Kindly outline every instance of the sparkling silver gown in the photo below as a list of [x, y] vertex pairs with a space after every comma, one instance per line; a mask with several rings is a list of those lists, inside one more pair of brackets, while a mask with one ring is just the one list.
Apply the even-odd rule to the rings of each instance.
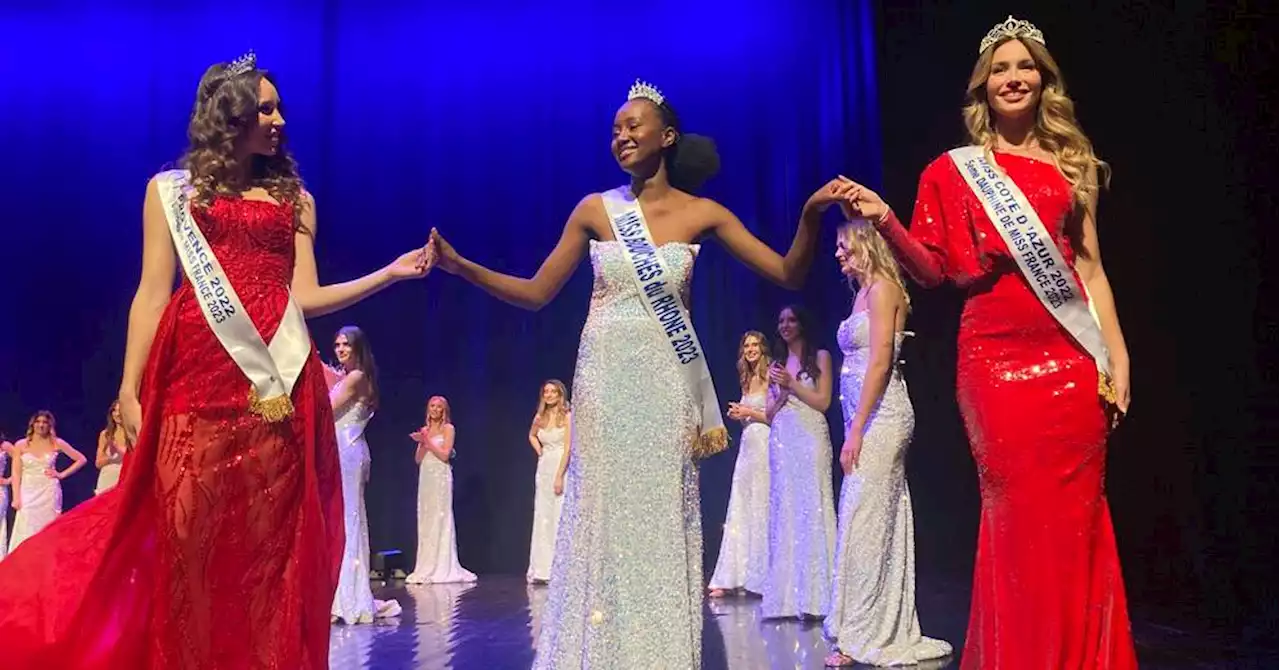
[[[767, 618], [821, 617], [827, 613], [836, 537], [835, 508], [832, 489], [832, 447], [826, 417], [792, 394], [772, 420], [769, 442], [770, 488], [768, 575], [762, 592], [761, 615]], [[814, 381], [803, 373], [792, 382], [814, 388]]]
[[[582, 332], [574, 383], [573, 444], [547, 606], [542, 618], [534, 667], [541, 670], [596, 668], [661, 668], [665, 670], [694, 670], [701, 666], [702, 592], [702, 560], [698, 475], [689, 450], [698, 435], [701, 413], [692, 389], [687, 387], [663, 333], [643, 306], [620, 243], [593, 241], [590, 246], [594, 283], [588, 316]], [[669, 242], [657, 249], [686, 293], [698, 246]]]
[[[768, 563], [769, 481], [769, 459], [768, 454], [769, 424], [750, 420], [743, 428], [733, 476], [722, 540], [715, 570], [709, 584], [712, 589], [735, 589], [742, 588], [758, 593], [763, 589]], [[741, 400], [742, 405], [761, 411], [765, 410], [766, 392], [744, 395]]]
[[339, 579], [330, 615], [348, 624], [371, 623], [375, 617], [388, 617], [398, 615], [402, 609], [396, 601], [382, 601], [373, 599], [370, 583], [370, 553], [368, 523], [365, 502], [365, 486], [369, 478], [371, 458], [364, 431], [374, 412], [363, 402], [358, 400], [350, 403], [335, 421], [342, 481], [345, 543]]
[[23, 453], [13, 467], [22, 467], [22, 506], [15, 516], [13, 529], [8, 548], [9, 552], [13, 552], [21, 543], [33, 536], [60, 516], [62, 509], [62, 488], [59, 480], [46, 474], [46, 470], [55, 468], [59, 451], [53, 451], [41, 456], [29, 452]]
[[[451, 466], [428, 452], [424, 456], [419, 468], [417, 512], [418, 539], [414, 570], [406, 577], [406, 583], [415, 585], [449, 583], [476, 582], [476, 575], [462, 567], [458, 559], [455, 522], [453, 512], [453, 479]], [[438, 449], [445, 441], [443, 434], [429, 438]]]
[[568, 429], [567, 425], [558, 427], [540, 427], [536, 435], [543, 448], [538, 460], [535, 478], [534, 516], [531, 537], [529, 564], [526, 575], [527, 580], [548, 581], [550, 577], [559, 522], [562, 511], [563, 496], [555, 494], [554, 488], [555, 480], [565, 448]]
[[[882, 666], [905, 665], [947, 656], [952, 650], [948, 642], [922, 637], [915, 604], [915, 572], [913, 516], [904, 463], [914, 427], [914, 410], [897, 361], [904, 333], [896, 334], [890, 376], [884, 395], [867, 422], [857, 468], [843, 480], [839, 513], [839, 534], [829, 613], [824, 623], [824, 632], [832, 647], [862, 663]], [[859, 403], [870, 354], [869, 318], [866, 311], [857, 311], [839, 325], [837, 340], [845, 356], [840, 375], [840, 399], [844, 414], [846, 435]]]

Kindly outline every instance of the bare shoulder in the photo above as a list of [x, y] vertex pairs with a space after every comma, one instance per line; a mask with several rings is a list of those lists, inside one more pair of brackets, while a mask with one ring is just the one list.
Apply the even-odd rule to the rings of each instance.
[[871, 286], [869, 290], [869, 301], [873, 306], [889, 307], [896, 306], [904, 301], [904, 295], [902, 290], [895, 282], [882, 278], [878, 278]]
[[603, 194], [599, 192], [592, 192], [583, 197], [575, 207], [569, 219], [569, 225], [575, 225], [584, 231], [591, 237], [598, 239], [604, 239], [602, 233], [607, 227], [608, 218], [603, 201]]

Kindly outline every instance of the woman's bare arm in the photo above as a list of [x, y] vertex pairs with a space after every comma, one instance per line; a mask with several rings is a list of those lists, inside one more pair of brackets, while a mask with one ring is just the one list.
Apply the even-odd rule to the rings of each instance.
[[324, 286], [320, 285], [314, 252], [314, 243], [318, 232], [315, 200], [309, 192], [303, 192], [304, 204], [300, 218], [301, 227], [295, 234], [295, 262], [291, 288], [294, 299], [307, 317], [323, 316], [343, 309], [364, 299], [401, 280], [422, 277], [429, 272], [432, 261], [425, 247], [407, 252], [385, 267], [354, 280]]
[[593, 194], [579, 202], [566, 223], [559, 240], [532, 278], [522, 278], [494, 271], [459, 255], [436, 229], [431, 232], [441, 268], [462, 278], [500, 300], [521, 308], [535, 311], [540, 309], [556, 296], [585, 256], [591, 235], [590, 221], [592, 212], [603, 207], [598, 194]]
[[832, 394], [832, 376], [831, 355], [825, 350], [818, 350], [816, 360], [819, 370], [818, 378], [814, 380], [814, 388], [811, 389], [795, 380], [792, 381], [790, 392], [803, 402], [820, 412], [825, 412], [830, 405]]
[[154, 177], [147, 185], [143, 208], [143, 243], [141, 276], [129, 312], [124, 361], [119, 397], [123, 400], [132, 400], [136, 405], [139, 384], [160, 318], [172, 294], [176, 274], [177, 262], [167, 221], [159, 195], [157, 181]]
[[62, 471], [56, 472], [56, 477], [61, 480], [73, 474], [85, 466], [87, 462], [87, 458], [78, 450], [62, 439], [57, 439], [56, 444], [60, 451], [73, 460], [72, 465]]

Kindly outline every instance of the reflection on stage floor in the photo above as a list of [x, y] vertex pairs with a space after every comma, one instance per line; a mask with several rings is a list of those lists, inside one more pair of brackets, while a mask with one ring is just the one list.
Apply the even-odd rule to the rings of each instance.
[[[363, 626], [333, 625], [331, 636], [331, 669], [337, 670], [522, 670], [530, 667], [548, 587], [526, 585], [520, 576], [481, 576], [479, 583], [408, 586], [399, 583], [375, 589], [375, 597], [399, 599], [405, 611], [398, 617]], [[733, 670], [820, 669], [827, 650], [819, 622], [760, 620], [757, 600], [746, 596], [707, 601], [703, 639], [704, 668]], [[1135, 620], [1134, 629], [1142, 668], [1158, 670], [1217, 668], [1277, 668], [1275, 648], [1242, 650], [1184, 632]], [[968, 613], [968, 586], [958, 580], [922, 580], [917, 598], [924, 632], [961, 646]], [[958, 657], [914, 667], [918, 670], [935, 670], [958, 667]]]

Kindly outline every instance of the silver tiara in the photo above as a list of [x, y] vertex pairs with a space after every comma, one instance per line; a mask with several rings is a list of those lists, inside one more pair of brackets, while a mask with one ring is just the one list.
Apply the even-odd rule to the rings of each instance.
[[224, 70], [227, 76], [234, 77], [245, 73], [251, 71], [256, 68], [256, 56], [252, 50], [228, 64]]
[[1025, 38], [1038, 42], [1042, 45], [1046, 45], [1043, 33], [1031, 23], [1025, 20], [1016, 20], [1011, 14], [1006, 20], [995, 25], [982, 40], [979, 49], [980, 54], [984, 52], [991, 46], [1008, 38]]
[[630, 89], [628, 95], [628, 100], [640, 99], [641, 98], [649, 100], [659, 106], [663, 104], [665, 99], [663, 95], [657, 88], [650, 84], [637, 79]]

